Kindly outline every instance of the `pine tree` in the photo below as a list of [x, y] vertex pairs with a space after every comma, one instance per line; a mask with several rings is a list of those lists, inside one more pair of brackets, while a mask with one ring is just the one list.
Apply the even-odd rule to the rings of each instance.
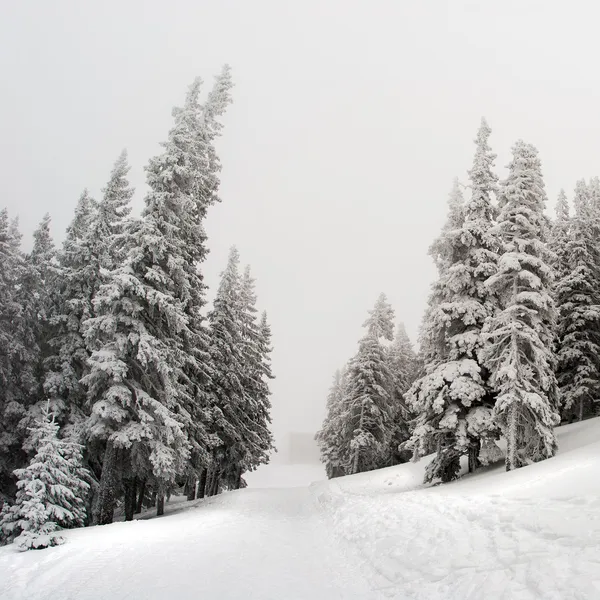
[[259, 465], [268, 463], [270, 453], [273, 449], [273, 438], [269, 429], [271, 405], [270, 401], [269, 380], [273, 379], [270, 363], [271, 343], [271, 332], [266, 313], [262, 313], [260, 323], [257, 319], [255, 284], [250, 272], [250, 268], [246, 267], [241, 281], [240, 296], [240, 312], [245, 365], [242, 373], [248, 405], [248, 410], [247, 414], [258, 443], [249, 447], [249, 463], [246, 469], [253, 470]]
[[0, 528], [4, 541], [14, 541], [20, 550], [37, 549], [55, 545], [64, 541], [57, 533], [57, 529], [81, 526], [85, 519], [85, 504], [84, 500], [89, 488], [81, 466], [81, 447], [58, 437], [59, 428], [47, 406], [32, 432], [36, 453], [27, 467], [15, 471], [18, 490], [15, 504], [4, 508], [1, 515]]
[[239, 272], [239, 253], [234, 246], [230, 251], [227, 266], [221, 275], [221, 279], [212, 308], [208, 316], [210, 327], [210, 352], [215, 371], [212, 389], [213, 427], [220, 440], [219, 446], [213, 450], [212, 475], [217, 481], [229, 472], [236, 472], [240, 475], [251, 466], [251, 461], [248, 451], [249, 444], [258, 444], [260, 440], [253, 429], [246, 414], [248, 406], [247, 392], [244, 386], [246, 379], [246, 356], [244, 344], [244, 328], [246, 324], [242, 318], [241, 279]]
[[495, 192], [497, 178], [492, 171], [495, 156], [489, 148], [488, 141], [491, 130], [483, 119], [476, 140], [476, 151], [472, 168], [469, 172], [471, 183], [471, 197], [461, 211], [461, 222], [457, 218], [454, 200], [445, 230], [432, 249], [440, 275], [434, 289], [425, 325], [426, 348], [430, 348], [427, 358], [426, 374], [415, 384], [410, 394], [413, 409], [419, 417], [410, 443], [415, 459], [424, 456], [433, 448], [437, 455], [426, 470], [426, 482], [438, 477], [445, 481], [457, 477], [460, 456], [467, 454], [469, 458], [469, 470], [473, 471], [480, 463], [482, 443], [488, 455], [487, 447], [497, 434], [492, 417], [494, 400], [480, 356], [484, 343], [481, 333], [486, 320], [494, 315], [497, 309], [497, 302], [493, 292], [483, 284], [495, 271], [496, 253], [500, 245], [491, 228], [495, 210], [491, 196]]
[[46, 374], [44, 384], [44, 390], [50, 401], [51, 407], [59, 424], [69, 423], [77, 432], [84, 417], [85, 389], [81, 384], [81, 379], [87, 371], [87, 362], [89, 355], [83, 336], [82, 323], [93, 315], [92, 299], [98, 287], [96, 262], [93, 258], [91, 244], [96, 242], [91, 234], [92, 227], [97, 218], [98, 205], [85, 189], [78, 200], [72, 221], [67, 229], [66, 237], [62, 247], [58, 254], [58, 269], [55, 311], [51, 318], [51, 330], [49, 342], [52, 351], [45, 362]]
[[346, 367], [342, 370], [337, 370], [328, 394], [326, 404], [326, 414], [321, 428], [315, 436], [320, 452], [321, 460], [325, 467], [328, 478], [338, 477], [345, 474], [345, 468], [342, 449], [343, 449], [342, 426], [341, 416], [343, 411], [346, 394]]
[[343, 447], [340, 452], [346, 473], [356, 473], [381, 467], [387, 458], [393, 432], [394, 407], [391, 392], [392, 377], [388, 365], [386, 348], [382, 343], [381, 338], [391, 341], [393, 337], [393, 310], [387, 301], [385, 294], [381, 294], [364, 325], [367, 329], [366, 335], [360, 340], [358, 354], [349, 362], [347, 390], [340, 419], [342, 424]]
[[498, 395], [494, 409], [495, 417], [507, 440], [506, 470], [516, 469], [532, 461], [537, 461], [553, 456], [556, 450], [556, 440], [553, 429], [559, 422], [556, 406], [556, 382], [553, 370], [555, 359], [552, 350], [555, 319], [555, 305], [550, 295], [553, 273], [547, 262], [551, 259], [546, 243], [547, 235], [547, 222], [543, 213], [546, 199], [540, 161], [536, 148], [519, 140], [513, 148], [513, 159], [509, 166], [509, 175], [500, 188], [499, 199], [500, 212], [497, 229], [503, 244], [502, 251], [498, 258], [498, 271], [485, 284], [499, 296], [501, 310], [497, 316], [490, 320], [485, 333], [486, 345], [483, 356], [491, 375], [490, 381]]
[[152, 159], [147, 168], [149, 191], [140, 223], [131, 234], [131, 243], [124, 264], [113, 270], [96, 295], [94, 305], [98, 315], [84, 323], [86, 343], [95, 348], [90, 360], [91, 372], [84, 378], [93, 410], [86, 426], [89, 438], [104, 447], [97, 519], [99, 523], [111, 522], [119, 480], [124, 476], [151, 479], [157, 491], [157, 512], [162, 515], [165, 494], [178, 476], [186, 473], [190, 464], [190, 436], [200, 436], [191, 443], [192, 451], [209, 453], [203, 445], [209, 443], [202, 421], [192, 431], [189, 424], [202, 414], [203, 388], [207, 387], [211, 369], [200, 361], [209, 355], [202, 343], [201, 314], [204, 288], [197, 264], [206, 254], [203, 220], [208, 206], [216, 200], [219, 164], [212, 143], [220, 128], [217, 119], [229, 101], [230, 75], [226, 68], [219, 78], [203, 110], [198, 100], [201, 81], [197, 79], [190, 87], [183, 108], [173, 109], [174, 125], [160, 155]]
[[397, 328], [393, 343], [388, 347], [387, 358], [392, 380], [391, 394], [393, 399], [394, 423], [390, 451], [390, 463], [395, 464], [407, 461], [406, 451], [398, 449], [410, 438], [410, 422], [413, 416], [404, 397], [417, 377], [417, 359], [405, 329], [404, 324], [400, 323]]
[[15, 489], [11, 471], [25, 464], [27, 456], [23, 449], [23, 444], [27, 431], [27, 411], [36, 393], [37, 379], [36, 368], [40, 354], [38, 345], [35, 315], [25, 308], [31, 307], [31, 298], [25, 298], [24, 286], [31, 280], [31, 270], [20, 249], [21, 239], [17, 221], [9, 222], [7, 210], [1, 210], [0, 215], [0, 497], [13, 497]]
[[581, 421], [598, 400], [600, 391], [600, 265], [594, 229], [593, 205], [590, 190], [583, 180], [577, 183], [574, 200], [575, 216], [568, 221], [568, 206], [565, 219], [564, 195], [559, 199], [557, 221], [554, 226], [553, 245], [559, 253], [558, 258], [561, 276], [555, 288], [555, 295], [559, 313], [558, 330], [557, 375], [561, 399], [561, 409], [564, 417], [569, 417], [574, 412]]

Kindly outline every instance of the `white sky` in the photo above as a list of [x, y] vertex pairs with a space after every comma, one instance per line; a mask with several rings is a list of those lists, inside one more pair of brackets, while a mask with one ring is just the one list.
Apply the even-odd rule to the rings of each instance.
[[222, 204], [210, 211], [207, 226], [211, 254], [204, 271], [213, 291], [230, 245], [236, 243], [258, 280], [259, 303], [269, 311], [274, 337], [274, 429], [279, 436], [290, 429], [316, 431], [333, 371], [354, 353], [366, 312], [384, 290], [414, 341], [435, 269], [425, 251], [444, 221], [446, 200], [454, 175], [465, 182], [480, 118], [485, 115], [493, 130], [491, 145], [498, 156], [498, 174], [504, 176], [512, 142], [521, 137], [539, 148], [551, 204], [562, 185], [570, 192], [578, 178], [600, 174], [600, 99], [598, 18], [600, 11], [595, 2], [535, 0], [389, 0], [251, 0], [128, 1], [0, 0], [0, 172], [3, 206], [20, 215], [22, 230], [28, 236], [47, 210], [53, 215], [55, 237], [60, 240], [81, 190], [87, 186], [97, 197], [121, 148], [128, 147], [138, 208], [145, 192], [143, 168], [171, 127], [171, 107], [180, 104], [193, 77], [200, 74], [209, 84], [224, 61], [232, 64], [236, 88], [219, 149], [222, 161]]

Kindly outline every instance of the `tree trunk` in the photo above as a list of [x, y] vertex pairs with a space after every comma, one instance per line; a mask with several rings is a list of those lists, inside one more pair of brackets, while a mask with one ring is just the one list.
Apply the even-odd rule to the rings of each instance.
[[506, 470], [509, 471], [517, 469], [520, 465], [518, 463], [518, 446], [518, 428], [517, 424], [518, 408], [515, 402], [513, 401], [508, 408], [507, 417], [507, 423], [506, 440], [507, 444], [506, 463]]
[[[355, 474], [359, 472], [359, 467], [360, 449], [358, 446], [355, 451], [353, 461], [352, 474]], [[362, 432], [364, 421], [364, 401], [361, 405], [361, 411], [359, 425], [359, 430]]]
[[241, 468], [237, 468], [235, 474], [234, 489], [240, 489], [241, 485], [242, 472]]
[[190, 475], [188, 479], [186, 484], [187, 486], [187, 500], [190, 501], [195, 500], [196, 496], [196, 479], [195, 475]]
[[98, 495], [98, 503], [96, 508], [95, 523], [99, 525], [109, 524], [113, 522], [116, 499], [116, 490], [118, 478], [117, 468], [118, 460], [118, 451], [113, 442], [109, 440], [106, 446], [102, 467], [102, 471]]
[[204, 498], [206, 494], [207, 476], [207, 468], [204, 468], [201, 473], [198, 487], [197, 498]]
[[218, 494], [220, 478], [220, 473], [216, 468], [212, 475], [211, 481], [210, 492], [209, 496], [214, 496]]
[[581, 421], [583, 420], [584, 408], [584, 401], [583, 396], [580, 400], [579, 407], [579, 421]]
[[469, 473], [473, 473], [480, 466], [478, 457], [481, 445], [480, 440], [471, 440], [471, 445], [469, 446], [468, 457], [468, 469]]
[[139, 491], [139, 495], [137, 499], [137, 502], [135, 510], [135, 514], [141, 513], [142, 510], [145, 493], [146, 484], [146, 480], [142, 480], [141, 483]]
[[157, 508], [156, 515], [161, 517], [164, 513], [165, 495], [165, 494], [163, 489], [159, 489], [158, 494], [157, 492], [156, 507]]
[[136, 499], [137, 479], [135, 476], [133, 479], [129, 479], [125, 480], [124, 485], [124, 497], [125, 519], [127, 521], [132, 521], [134, 515], [136, 504]]

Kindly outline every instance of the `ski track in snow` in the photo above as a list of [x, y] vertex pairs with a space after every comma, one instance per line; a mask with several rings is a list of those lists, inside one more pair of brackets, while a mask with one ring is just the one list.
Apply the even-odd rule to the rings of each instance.
[[372, 588], [391, 598], [432, 599], [555, 600], [600, 598], [600, 498], [594, 497], [566, 500], [513, 499], [481, 496], [464, 497], [439, 495], [435, 490], [403, 493], [400, 498], [388, 495], [375, 496], [350, 492], [337, 482], [318, 493], [319, 501], [331, 515], [339, 535], [354, 544], [371, 568], [370, 581]]
[[[170, 501], [164, 517], [65, 532], [67, 543], [57, 548], [19, 553], [11, 547], [0, 548], [0, 600], [142, 600], [207, 598], [211, 600], [384, 600], [600, 600], [600, 418], [559, 429], [561, 452], [556, 458], [507, 474], [499, 464], [450, 485], [422, 488], [423, 461], [294, 488], [250, 488], [195, 502]], [[285, 478], [281, 465], [270, 468], [273, 476], [284, 484], [311, 476], [309, 467], [296, 468]], [[266, 470], [261, 483], [269, 483]]]

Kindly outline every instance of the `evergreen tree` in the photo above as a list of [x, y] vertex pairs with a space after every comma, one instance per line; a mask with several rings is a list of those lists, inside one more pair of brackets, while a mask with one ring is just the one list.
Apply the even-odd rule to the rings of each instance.
[[211, 343], [210, 352], [215, 371], [212, 388], [213, 426], [220, 440], [219, 446], [213, 450], [212, 469], [212, 476], [217, 482], [225, 475], [232, 472], [241, 473], [251, 467], [251, 459], [248, 453], [248, 445], [258, 445], [260, 441], [247, 416], [248, 402], [245, 371], [247, 351], [244, 345], [244, 326], [247, 325], [242, 318], [241, 278], [239, 272], [239, 253], [234, 246], [230, 251], [227, 266], [221, 275], [221, 279], [212, 308], [208, 316]]
[[21, 238], [16, 220], [9, 224], [8, 213], [3, 209], [0, 213], [0, 498], [14, 497], [15, 489], [12, 471], [26, 463], [26, 457], [23, 447], [27, 424], [26, 413], [36, 392], [37, 378], [36, 366], [39, 356], [35, 315], [23, 307], [31, 307], [31, 298], [24, 298], [24, 286], [31, 278], [29, 266], [20, 249]]
[[57, 529], [82, 526], [85, 518], [85, 508], [84, 499], [90, 485], [85, 481], [81, 463], [81, 447], [58, 437], [58, 427], [47, 406], [43, 413], [41, 420], [37, 422], [32, 434], [36, 451], [35, 455], [27, 467], [15, 471], [18, 490], [15, 505], [5, 506], [1, 514], [0, 529], [4, 541], [14, 541], [20, 550], [52, 546], [64, 541], [57, 533]]
[[183, 108], [173, 110], [175, 122], [161, 155], [152, 159], [147, 168], [149, 190], [140, 225], [133, 231], [125, 263], [113, 270], [96, 295], [94, 306], [98, 315], [84, 323], [86, 342], [94, 349], [90, 361], [91, 371], [83, 380], [88, 385], [92, 411], [87, 426], [89, 440], [104, 446], [97, 518], [100, 523], [110, 523], [122, 473], [151, 480], [158, 490], [157, 509], [161, 515], [167, 489], [189, 466], [190, 444], [188, 426], [196, 415], [197, 389], [191, 377], [204, 369], [191, 349], [199, 334], [199, 308], [202, 303], [203, 286], [197, 267], [198, 258], [202, 256], [205, 237], [202, 221], [207, 203], [214, 201], [215, 185], [204, 180], [214, 181], [209, 146], [211, 132], [199, 101], [200, 79], [190, 86]]
[[426, 318], [424, 337], [427, 341], [426, 373], [412, 388], [410, 396], [414, 412], [418, 415], [414, 432], [408, 446], [413, 449], [414, 457], [419, 458], [436, 449], [436, 456], [427, 468], [425, 481], [439, 478], [446, 481], [457, 476], [460, 456], [467, 454], [469, 458], [469, 470], [473, 471], [479, 464], [482, 444], [486, 447], [497, 434], [492, 417], [494, 399], [486, 370], [482, 368], [480, 354], [484, 345], [481, 332], [486, 320], [494, 315], [497, 309], [497, 301], [492, 291], [483, 284], [494, 272], [499, 243], [491, 228], [495, 210], [491, 196], [495, 192], [497, 178], [492, 171], [495, 156], [489, 148], [488, 141], [491, 130], [483, 119], [476, 140], [476, 151], [472, 168], [469, 172], [471, 183], [471, 196], [457, 219], [455, 194], [451, 195], [451, 210], [445, 230], [432, 249], [441, 276], [435, 285]]
[[392, 380], [391, 392], [393, 400], [394, 423], [390, 451], [390, 463], [395, 464], [408, 461], [408, 457], [405, 450], [400, 450], [400, 446], [404, 444], [410, 437], [410, 422], [413, 416], [404, 397], [416, 378], [417, 372], [417, 359], [405, 329], [404, 324], [400, 323], [397, 328], [393, 343], [388, 348], [387, 357]]
[[387, 459], [393, 431], [394, 407], [391, 391], [392, 379], [388, 364], [386, 347], [382, 343], [381, 338], [392, 341], [393, 337], [393, 310], [386, 300], [385, 294], [381, 294], [364, 325], [367, 329], [366, 335], [360, 340], [358, 354], [349, 362], [347, 390], [340, 419], [344, 444], [340, 451], [345, 471], [349, 473], [356, 473], [381, 467]]
[[245, 389], [247, 397], [249, 422], [252, 426], [257, 444], [249, 446], [249, 463], [246, 469], [251, 470], [262, 464], [268, 463], [270, 453], [274, 448], [272, 435], [269, 429], [271, 404], [270, 399], [269, 381], [274, 378], [271, 368], [270, 354], [272, 350], [271, 345], [271, 330], [264, 311], [259, 322], [257, 318], [255, 282], [250, 273], [250, 268], [246, 267], [241, 283], [240, 289], [242, 337], [245, 359], [245, 364], [243, 372]]
[[58, 254], [58, 269], [55, 311], [51, 318], [51, 329], [49, 343], [52, 351], [45, 362], [46, 374], [44, 384], [44, 390], [50, 401], [51, 407], [59, 423], [69, 423], [77, 432], [84, 417], [85, 391], [80, 380], [87, 371], [87, 362], [89, 355], [82, 331], [82, 323], [93, 315], [92, 299], [98, 287], [96, 262], [92, 254], [92, 244], [96, 243], [91, 234], [92, 227], [97, 218], [98, 206], [85, 189], [78, 200], [72, 221], [67, 229], [66, 236], [62, 247]]
[[556, 406], [556, 382], [553, 370], [555, 359], [552, 349], [555, 320], [555, 306], [550, 294], [553, 274], [548, 262], [551, 258], [546, 244], [547, 234], [547, 223], [543, 213], [546, 198], [537, 149], [519, 140], [513, 148], [513, 159], [509, 166], [509, 175], [500, 188], [499, 199], [500, 211], [497, 228], [503, 244], [498, 260], [498, 270], [485, 284], [499, 296], [501, 312], [488, 323], [485, 334], [486, 344], [483, 357], [491, 375], [491, 383], [498, 394], [494, 411], [495, 417], [507, 440], [506, 468], [510, 471], [528, 463], [553, 456], [556, 450], [556, 440], [553, 429], [559, 422]]
[[342, 451], [343, 445], [341, 416], [343, 411], [346, 394], [346, 366], [344, 369], [336, 371], [332, 385], [327, 396], [326, 409], [326, 414], [321, 428], [317, 433], [315, 437], [320, 450], [321, 462], [324, 463], [328, 478], [338, 477], [345, 474], [345, 468]]
[[574, 200], [575, 216], [569, 220], [564, 191], [559, 199], [557, 219], [553, 229], [553, 246], [559, 254], [557, 260], [561, 276], [555, 288], [555, 295], [559, 313], [558, 328], [557, 376], [560, 392], [562, 413], [565, 418], [573, 417], [574, 412], [580, 420], [590, 412], [600, 393], [600, 265], [594, 229], [593, 205], [590, 190], [583, 180], [577, 183]]

